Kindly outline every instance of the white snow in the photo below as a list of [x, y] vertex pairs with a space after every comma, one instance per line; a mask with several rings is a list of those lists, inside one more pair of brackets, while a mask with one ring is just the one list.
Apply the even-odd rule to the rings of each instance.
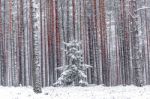
[[145, 10], [146, 9], [150, 9], [150, 7], [143, 6], [143, 7], [137, 9], [136, 11]]
[[138, 87], [132, 86], [122, 87], [124, 86], [111, 87], [95, 86], [92, 86], [88, 87], [51, 87], [43, 88], [43, 93], [39, 94], [35, 94], [32, 90], [32, 87], [0, 87], [0, 99], [150, 99], [150, 86]]

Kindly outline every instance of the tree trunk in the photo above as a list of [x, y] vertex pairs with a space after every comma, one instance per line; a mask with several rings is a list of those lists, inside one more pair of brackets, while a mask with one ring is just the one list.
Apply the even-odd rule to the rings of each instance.
[[42, 92], [41, 87], [41, 67], [40, 58], [41, 60], [40, 51], [40, 36], [39, 38], [40, 34], [40, 4], [39, 0], [32, 0], [32, 8], [33, 6], [32, 11], [32, 18], [33, 28], [32, 26], [33, 32], [32, 30], [33, 36], [33, 89], [35, 93], [40, 93]]

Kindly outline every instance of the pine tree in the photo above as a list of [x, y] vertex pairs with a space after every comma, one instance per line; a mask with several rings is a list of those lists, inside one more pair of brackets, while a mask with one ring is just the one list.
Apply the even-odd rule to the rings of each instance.
[[84, 65], [83, 58], [83, 53], [81, 49], [80, 50], [81, 43], [77, 41], [73, 40], [73, 41], [68, 42], [70, 43], [64, 43], [65, 47], [64, 52], [65, 50], [66, 56], [67, 56], [69, 60], [69, 64], [58, 68], [58, 70], [62, 70], [62, 74], [61, 75], [58, 79], [56, 83], [55, 82], [54, 86], [65, 86], [73, 84], [74, 85], [78, 86], [78, 85], [82, 86], [86, 86], [88, 83], [86, 81], [87, 75], [85, 73], [86, 69], [90, 67], [89, 65], [85, 64]]
[[139, 86], [143, 86], [143, 78], [142, 71], [143, 73], [142, 69], [143, 65], [142, 67], [141, 60], [142, 50], [140, 46], [140, 39], [139, 35], [140, 35], [138, 28], [138, 18], [137, 16], [138, 14], [136, 10], [137, 10], [137, 1], [135, 0], [131, 0], [130, 3], [131, 21], [130, 27], [131, 31], [131, 35], [132, 49], [132, 55], [133, 61], [132, 59], [133, 69], [134, 83], [135, 85], [141, 87]]
[[39, 39], [40, 33], [40, 8], [39, 10], [40, 6], [40, 2], [37, 0], [32, 0], [32, 13], [33, 27], [32, 26], [33, 30], [33, 72], [32, 70], [33, 74], [33, 89], [35, 93], [40, 93], [42, 92], [41, 87], [42, 86], [41, 83], [41, 68], [40, 64], [41, 66], [40, 59], [40, 45], [39, 47], [40, 43]]

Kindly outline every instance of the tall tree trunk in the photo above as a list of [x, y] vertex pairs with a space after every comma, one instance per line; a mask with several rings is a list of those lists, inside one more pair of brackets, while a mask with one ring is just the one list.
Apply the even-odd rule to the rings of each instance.
[[134, 73], [134, 81], [135, 85], [140, 86], [144, 85], [143, 84], [142, 70], [141, 57], [142, 53], [140, 52], [142, 52], [140, 46], [140, 41], [139, 37], [138, 24], [137, 9], [137, 4], [136, 0], [131, 0], [130, 3], [130, 7], [131, 17], [130, 21], [131, 19], [130, 29], [132, 35], [131, 39], [132, 37], [132, 53], [133, 61], [132, 61]]
[[41, 60], [40, 51], [40, 36], [39, 38], [40, 34], [40, 4], [39, 0], [32, 0], [32, 8], [33, 6], [32, 11], [32, 18], [33, 28], [32, 26], [33, 32], [32, 30], [33, 36], [33, 89], [35, 93], [40, 93], [42, 92], [41, 87], [41, 67], [40, 58]]
[[107, 34], [106, 27], [106, 23], [105, 18], [106, 20], [105, 15], [105, 0], [99, 0], [99, 4], [100, 18], [100, 26], [99, 24], [100, 28], [100, 32], [101, 46], [101, 52], [102, 56], [101, 54], [102, 58], [101, 56], [102, 60], [102, 69], [103, 83], [104, 85], [109, 86], [110, 84], [110, 66], [108, 64], [108, 54], [107, 50], [108, 52], [107, 47]]

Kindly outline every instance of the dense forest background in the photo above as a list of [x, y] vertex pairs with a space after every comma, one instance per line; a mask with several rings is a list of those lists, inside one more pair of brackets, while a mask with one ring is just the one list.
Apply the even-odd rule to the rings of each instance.
[[60, 75], [60, 71], [57, 70], [57, 68], [65, 64], [67, 64], [68, 60], [63, 50], [65, 46], [63, 46], [63, 42], [68, 42], [72, 40], [76, 40], [82, 42], [81, 48], [84, 54], [84, 63], [88, 64], [92, 66], [92, 68], [87, 69], [86, 73], [87, 75], [87, 80], [89, 84], [103, 84], [107, 86], [124, 85], [129, 85], [133, 84], [139, 86], [146, 85], [150, 84], [150, 16], [150, 0], [0, 0], [0, 85], [7, 86], [20, 86], [18, 85], [26, 86], [33, 85], [34, 77], [33, 75], [34, 71], [34, 65], [38, 65], [38, 74], [37, 78], [43, 87], [52, 85], [57, 80]]

